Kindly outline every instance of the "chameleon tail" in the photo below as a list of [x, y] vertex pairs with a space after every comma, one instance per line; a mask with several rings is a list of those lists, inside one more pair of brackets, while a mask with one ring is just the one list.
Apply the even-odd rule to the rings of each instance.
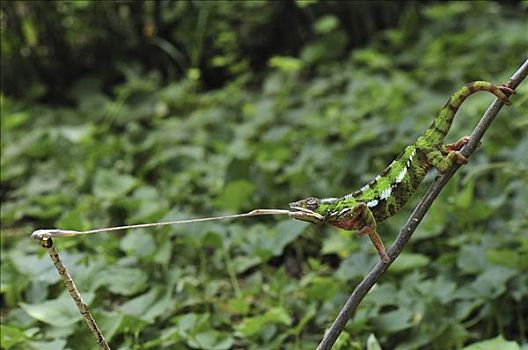
[[450, 128], [457, 111], [464, 101], [471, 95], [479, 91], [487, 91], [493, 94], [506, 105], [512, 105], [506, 94], [511, 94], [515, 93], [513, 90], [505, 86], [496, 86], [489, 82], [483, 81], [475, 81], [465, 85], [458, 91], [450, 97], [440, 112], [437, 118], [433, 122], [426, 133], [428, 140], [433, 144], [438, 144], [442, 143]]

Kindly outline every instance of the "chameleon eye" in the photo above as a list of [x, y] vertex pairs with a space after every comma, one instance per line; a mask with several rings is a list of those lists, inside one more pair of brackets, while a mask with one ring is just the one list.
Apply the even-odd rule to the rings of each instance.
[[312, 210], [316, 209], [318, 206], [318, 201], [317, 199], [312, 197], [313, 198], [309, 198], [306, 203], [307, 205], [307, 209]]

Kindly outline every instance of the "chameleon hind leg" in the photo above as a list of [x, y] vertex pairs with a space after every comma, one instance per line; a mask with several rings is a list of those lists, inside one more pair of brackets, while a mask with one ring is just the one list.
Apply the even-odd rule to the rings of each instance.
[[384, 245], [376, 230], [376, 221], [373, 214], [368, 206], [364, 203], [360, 203], [354, 208], [354, 212], [356, 212], [360, 215], [357, 217], [361, 219], [366, 225], [361, 228], [359, 232], [360, 236], [368, 235], [370, 239], [375, 247], [381, 260], [385, 263], [390, 263], [390, 258], [386, 252]]

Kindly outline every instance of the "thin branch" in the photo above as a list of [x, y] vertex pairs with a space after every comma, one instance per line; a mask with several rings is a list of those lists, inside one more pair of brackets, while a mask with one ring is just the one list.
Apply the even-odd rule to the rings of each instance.
[[[367, 293], [399, 255], [434, 201], [453, 175], [460, 167], [460, 165], [456, 165], [445, 174], [441, 175], [435, 180], [417, 206], [401, 230], [393, 244], [387, 252], [391, 259], [391, 263], [386, 264], [379, 261], [356, 287], [340, 311], [338, 316], [324, 336], [320, 344], [318, 345], [317, 350], [327, 350], [331, 349], [347, 322], [352, 316], [360, 303]], [[484, 115], [475, 128], [468, 142], [461, 151], [464, 156], [469, 157], [475, 150], [485, 132], [504, 104], [496, 99], [487, 110]], [[528, 74], [528, 60], [526, 60], [505, 85], [514, 89], [525, 79]]]
[[84, 301], [75, 284], [64, 264], [57, 250], [53, 246], [52, 238], [50, 238], [45, 241], [47, 245], [45, 246], [48, 250], [50, 256], [69, 293], [76, 304], [85, 322], [95, 339], [100, 349], [107, 350], [111, 350], [98, 326], [95, 320], [91, 314], [87, 305]]

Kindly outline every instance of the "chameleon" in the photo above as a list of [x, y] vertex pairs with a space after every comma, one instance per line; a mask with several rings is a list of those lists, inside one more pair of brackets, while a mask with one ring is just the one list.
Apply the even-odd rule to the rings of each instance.
[[458, 109], [469, 96], [479, 91], [488, 91], [494, 95], [507, 106], [511, 104], [508, 96], [516, 92], [504, 85], [496, 86], [489, 82], [483, 81], [475, 81], [465, 85], [449, 98], [428, 129], [412, 144], [406, 147], [396, 159], [386, 167], [384, 171], [358, 190], [339, 198], [323, 198], [309, 197], [289, 204], [290, 208], [299, 211], [297, 215], [292, 215], [295, 219], [317, 223], [325, 223], [346, 230], [359, 230], [359, 236], [368, 236], [376, 249], [381, 260], [385, 263], [389, 263], [390, 259], [376, 230], [377, 224], [398, 212], [413, 195], [429, 170], [434, 168], [441, 173], [447, 172], [455, 163], [466, 164], [468, 160], [459, 152], [469, 140], [469, 136], [464, 136], [454, 143], [444, 145], [444, 140], [448, 133]]

